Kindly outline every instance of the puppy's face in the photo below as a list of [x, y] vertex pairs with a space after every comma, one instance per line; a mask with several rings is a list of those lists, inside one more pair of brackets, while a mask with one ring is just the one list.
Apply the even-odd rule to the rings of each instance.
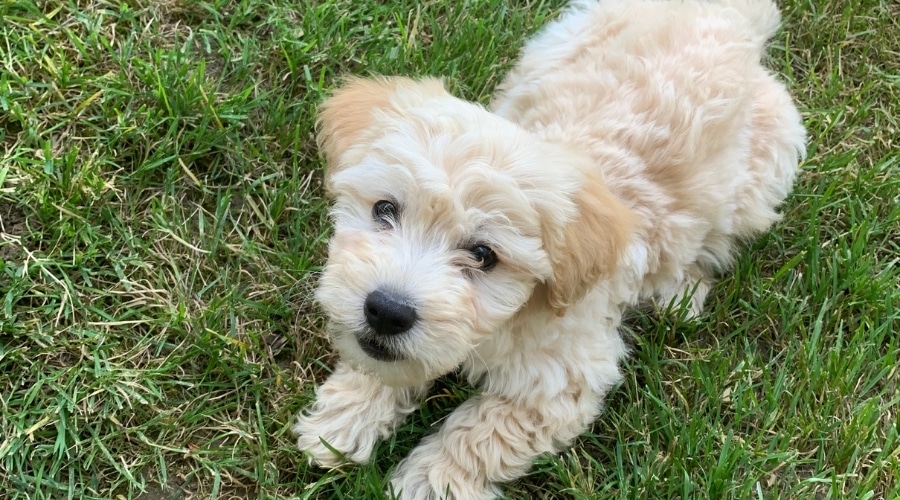
[[627, 237], [628, 214], [591, 173], [583, 159], [539, 141], [525, 131], [479, 107], [448, 95], [439, 81], [396, 79], [351, 81], [324, 104], [320, 117], [320, 144], [328, 163], [326, 186], [334, 198], [333, 214], [335, 233], [316, 297], [329, 316], [332, 341], [345, 359], [357, 368], [377, 375], [390, 385], [410, 385], [424, 382], [454, 369], [472, 353], [474, 347], [506, 322], [529, 301], [537, 284], [547, 284], [546, 302], [535, 306], [562, 310], [583, 295], [604, 273], [611, 271]]

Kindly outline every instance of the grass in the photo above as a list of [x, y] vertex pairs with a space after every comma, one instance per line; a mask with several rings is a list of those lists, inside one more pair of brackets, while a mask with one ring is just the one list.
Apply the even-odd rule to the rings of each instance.
[[[292, 446], [289, 426], [333, 361], [309, 296], [328, 233], [318, 159], [312, 135], [315, 108], [342, 73], [443, 74], [458, 95], [485, 103], [526, 37], [558, 12], [563, 0], [524, 2], [505, 0], [430, 1], [184, 0], [8, 0], [0, 7], [0, 498], [378, 498], [391, 467], [471, 391], [450, 376], [392, 440], [378, 445], [374, 464], [325, 471], [309, 467]], [[529, 476], [505, 488], [509, 498], [900, 498], [900, 266], [900, 23], [900, 4], [886, 0], [785, 0], [785, 27], [771, 47], [769, 65], [788, 82], [810, 129], [810, 154], [782, 222], [743, 252], [734, 273], [717, 284], [702, 320], [690, 323], [635, 311], [626, 325], [635, 347], [622, 384], [593, 428], [560, 456], [541, 458]]]

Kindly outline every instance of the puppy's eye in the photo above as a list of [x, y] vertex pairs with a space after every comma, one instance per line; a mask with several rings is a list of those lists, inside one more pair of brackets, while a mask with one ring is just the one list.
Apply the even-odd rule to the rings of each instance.
[[373, 205], [373, 219], [381, 225], [385, 227], [390, 227], [392, 221], [396, 221], [397, 213], [397, 209], [393, 202], [386, 200], [380, 200]]
[[469, 249], [480, 270], [487, 271], [495, 267], [498, 262], [498, 259], [495, 253], [490, 247], [483, 245], [477, 245]]

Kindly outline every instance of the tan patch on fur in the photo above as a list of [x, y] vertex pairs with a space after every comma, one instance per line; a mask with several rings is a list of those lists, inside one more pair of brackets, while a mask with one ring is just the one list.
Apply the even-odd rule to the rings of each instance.
[[579, 300], [603, 277], [612, 275], [615, 271], [618, 259], [629, 243], [634, 222], [632, 213], [609, 191], [598, 172], [589, 170], [585, 175], [584, 186], [576, 195], [574, 201], [578, 209], [579, 218], [566, 224], [562, 229], [562, 238], [546, 238], [547, 251], [553, 263], [553, 275], [548, 290], [548, 302], [559, 314]]
[[317, 143], [327, 162], [326, 180], [345, 166], [344, 153], [351, 148], [368, 145], [382, 129], [374, 126], [378, 120], [379, 113], [398, 114], [403, 111], [404, 104], [408, 103], [411, 95], [418, 96], [434, 95], [445, 92], [442, 82], [436, 79], [427, 79], [419, 81], [403, 77], [381, 77], [369, 79], [350, 78], [329, 98], [320, 107], [317, 123], [318, 132]]
[[375, 119], [375, 110], [390, 108], [390, 96], [404, 85], [405, 78], [349, 79], [349, 80], [321, 105], [317, 122], [319, 132], [317, 142], [328, 163], [329, 174], [337, 164], [340, 154], [354, 144], [358, 143]]

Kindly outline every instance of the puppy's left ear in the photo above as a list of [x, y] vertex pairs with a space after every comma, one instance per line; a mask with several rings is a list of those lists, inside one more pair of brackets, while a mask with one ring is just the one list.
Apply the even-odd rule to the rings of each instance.
[[408, 107], [430, 96], [447, 94], [439, 79], [427, 78], [418, 81], [403, 77], [377, 77], [368, 79], [349, 78], [320, 106], [317, 121], [317, 143], [326, 160], [326, 186], [330, 176], [358, 160], [361, 154], [383, 131], [384, 122], [399, 115]]
[[577, 215], [562, 226], [545, 232], [544, 243], [552, 264], [552, 275], [547, 283], [549, 304], [561, 315], [569, 307], [578, 302], [601, 279], [612, 276], [622, 255], [630, 241], [634, 224], [634, 215], [607, 187], [599, 171], [593, 166], [586, 169], [583, 184], [572, 200], [577, 210]]

